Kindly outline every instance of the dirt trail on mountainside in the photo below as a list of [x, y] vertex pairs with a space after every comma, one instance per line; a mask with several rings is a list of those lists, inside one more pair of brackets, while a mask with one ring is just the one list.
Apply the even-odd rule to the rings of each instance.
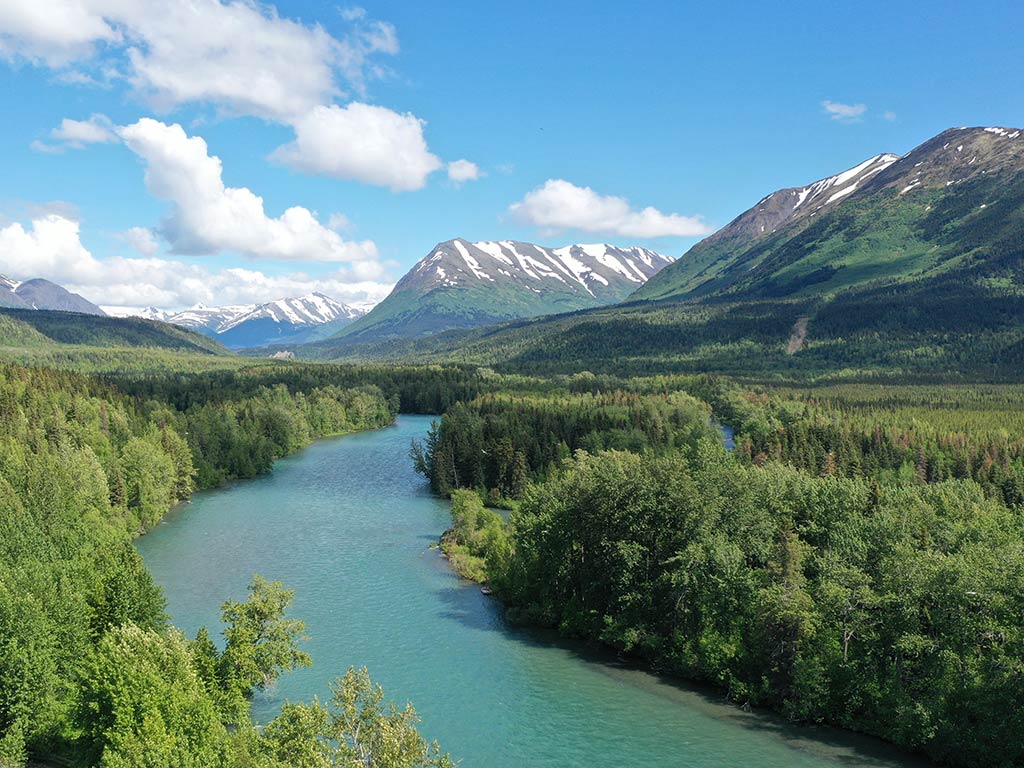
[[792, 329], [790, 338], [788, 343], [787, 354], [792, 355], [798, 352], [803, 348], [807, 334], [807, 327], [809, 319], [806, 315], [798, 318]]

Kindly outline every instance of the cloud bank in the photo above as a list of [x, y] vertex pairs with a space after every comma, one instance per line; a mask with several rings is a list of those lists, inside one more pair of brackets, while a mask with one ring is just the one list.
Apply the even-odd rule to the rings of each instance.
[[698, 217], [686, 216], [675, 213], [664, 213], [653, 207], [634, 209], [625, 198], [600, 194], [588, 187], [581, 187], [562, 179], [550, 179], [542, 186], [530, 192], [520, 201], [510, 206], [509, 211], [515, 218], [550, 232], [574, 229], [589, 232], [637, 238], [653, 238], [669, 236], [689, 237], [709, 234], [712, 230]]
[[165, 258], [127, 258], [119, 256], [97, 259], [80, 241], [79, 222], [57, 213], [37, 215], [27, 226], [17, 222], [0, 228], [0, 273], [20, 279], [42, 277], [58, 283], [96, 303], [107, 306], [137, 306], [150, 305], [165, 308], [181, 308], [200, 303], [209, 305], [255, 303], [320, 291], [347, 303], [377, 302], [390, 291], [391, 283], [381, 281], [380, 265], [360, 263], [320, 276], [314, 276], [300, 271], [270, 276], [261, 271], [241, 268], [215, 269]]

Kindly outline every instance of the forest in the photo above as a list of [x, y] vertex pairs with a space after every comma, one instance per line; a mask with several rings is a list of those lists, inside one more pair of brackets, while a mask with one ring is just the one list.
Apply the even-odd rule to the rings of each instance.
[[[490, 586], [516, 622], [557, 628], [564, 635], [607, 646], [664, 674], [713, 684], [738, 704], [774, 709], [799, 722], [827, 723], [876, 735], [950, 766], [998, 766], [1024, 763], [1020, 708], [1003, 706], [1024, 696], [1024, 454], [1019, 385], [759, 385], [696, 373], [631, 377], [586, 372], [540, 377], [465, 365], [396, 366], [224, 360], [220, 367], [164, 355], [159, 366], [93, 367], [120, 357], [99, 351], [73, 371], [2, 363], [0, 372], [0, 766], [20, 768], [30, 756], [71, 765], [331, 766], [403, 745], [388, 766], [447, 766], [451, 758], [417, 734], [415, 709], [391, 706], [365, 670], [342, 672], [327, 702], [289, 703], [258, 731], [248, 719], [248, 699], [280, 673], [312, 662], [302, 649], [303, 624], [288, 613], [292, 595], [285, 586], [254, 577], [247, 601], [224, 603], [223, 623], [187, 639], [168, 622], [161, 593], [130, 543], [193, 491], [271, 471], [274, 461], [323, 436], [385, 426], [400, 412], [443, 414], [410, 457], [437, 493], [452, 498], [452, 527], [440, 544], [459, 574]], [[724, 449], [718, 424], [734, 429], [734, 451]]]
[[109, 383], [82, 374], [0, 364], [0, 767], [17, 768], [33, 757], [74, 766], [349, 766], [358, 755], [390, 754], [393, 766], [447, 766], [449, 758], [417, 735], [415, 709], [390, 705], [365, 670], [350, 670], [336, 681], [330, 703], [293, 704], [258, 732], [248, 719], [248, 699], [286, 670], [312, 662], [301, 649], [304, 625], [287, 613], [293, 595], [280, 584], [254, 578], [247, 601], [223, 604], [222, 641], [214, 643], [210, 629], [186, 639], [167, 621], [163, 597], [130, 541], [155, 524], [172, 506], [198, 489], [269, 471], [273, 461], [319, 437], [384, 426], [395, 418], [396, 402], [371, 385], [349, 388], [327, 384], [293, 395], [283, 383], [225, 393], [216, 401], [179, 410], [166, 400], [129, 396]]
[[[635, 404], [622, 417], [637, 429], [631, 442], [612, 426], [604, 443], [588, 431], [602, 416], [593, 399], [551, 394], [534, 402], [510, 395], [499, 409], [491, 395], [451, 408], [412, 457], [437, 491], [452, 495], [453, 525], [441, 545], [460, 574], [486, 583], [507, 604], [512, 619], [611, 647], [666, 674], [715, 684], [738, 704], [770, 707], [799, 722], [828, 723], [876, 735], [950, 766], [1006, 766], [1024, 764], [1021, 709], [1001, 704], [1024, 696], [1024, 518], [1018, 386], [941, 388], [854, 386], [781, 390], [741, 387], [713, 377], [667, 377], [633, 381], [633, 399], [618, 391], [596, 399]], [[704, 401], [659, 438], [645, 424], [643, 403], [672, 388], [686, 389]], [[529, 480], [517, 486], [495, 471], [491, 451], [542, 460], [513, 462]], [[708, 433], [708, 403], [735, 431], [735, 451], [725, 451], [720, 437]], [[514, 509], [507, 523], [483, 505], [498, 501]]]

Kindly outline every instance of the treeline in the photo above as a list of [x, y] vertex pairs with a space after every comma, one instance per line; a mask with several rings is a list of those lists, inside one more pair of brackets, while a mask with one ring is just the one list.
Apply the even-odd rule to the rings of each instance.
[[[111, 743], [107, 726], [99, 727], [107, 705], [85, 698], [97, 653], [120, 659], [138, 656], [138, 669], [118, 672], [120, 662], [104, 669], [98, 684], [108, 686], [111, 707], [135, 696], [135, 674], [155, 684], [192, 686], [187, 673], [174, 671], [187, 649], [167, 626], [162, 596], [131, 544], [131, 536], [155, 524], [170, 507], [197, 488], [266, 471], [274, 459], [321, 435], [385, 425], [395, 417], [393, 405], [375, 388], [348, 389], [326, 386], [293, 397], [284, 386], [258, 389], [248, 396], [180, 411], [163, 401], [133, 398], [93, 378], [62, 372], [0, 364], [0, 766], [21, 766], [27, 753], [75, 755], [85, 748], [83, 739], [106, 740], [87, 749], [97, 759]], [[203, 761], [129, 761], [133, 748], [121, 745], [122, 762], [104, 758], [102, 765], [214, 765]], [[192, 721], [170, 722], [164, 712], [163, 726], [189, 728]], [[157, 728], [156, 721], [140, 720], [131, 727]]]
[[725, 397], [730, 422], [737, 429], [736, 453], [755, 464], [776, 460], [815, 474], [870, 479], [885, 483], [933, 483], [951, 479], [972, 479], [987, 493], [1011, 506], [1024, 504], [1024, 429], [1019, 402], [1024, 393], [1019, 387], [906, 388], [899, 396], [890, 388], [847, 386], [837, 390], [788, 392], [784, 396], [733, 389]]
[[247, 397], [266, 387], [284, 386], [291, 394], [304, 393], [327, 386], [340, 387], [356, 387], [375, 386], [383, 393], [393, 408], [404, 413], [434, 414], [442, 413], [457, 402], [473, 398], [479, 393], [509, 386], [515, 377], [500, 377], [488, 369], [466, 366], [426, 366], [342, 365], [262, 362], [243, 367], [228, 367], [185, 375], [125, 373], [106, 378], [123, 390], [142, 398], [151, 398], [166, 402], [183, 411], [195, 406]]
[[501, 392], [485, 394], [469, 402], [461, 402], [446, 411], [440, 423], [433, 426], [423, 444], [414, 443], [411, 453], [417, 470], [429, 478], [433, 491], [446, 496], [458, 488], [478, 489], [493, 501], [519, 497], [529, 481], [544, 478], [575, 451], [628, 450], [639, 453], [693, 448], [701, 438], [715, 436], [708, 405], [685, 393], [647, 394], [618, 390], [594, 393], [554, 390], [543, 392]]

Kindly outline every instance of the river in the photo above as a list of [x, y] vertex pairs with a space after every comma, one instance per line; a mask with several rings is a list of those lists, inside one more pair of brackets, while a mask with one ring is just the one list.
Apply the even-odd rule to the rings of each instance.
[[922, 766], [876, 742], [828, 729], [794, 728], [773, 717], [746, 713], [722, 703], [719, 694], [677, 684], [615, 662], [613, 657], [505, 623], [500, 604], [454, 576], [432, 546], [450, 521], [447, 504], [431, 496], [406, 456], [411, 439], [425, 434], [430, 417], [402, 416], [391, 428], [320, 442], [277, 463], [271, 475], [197, 495], [136, 544], [151, 572], [164, 589], [174, 623], [191, 636], [203, 624], [219, 635], [219, 606], [224, 599], [242, 599], [253, 573], [283, 582], [296, 592], [293, 614], [306, 620], [314, 667], [285, 675], [272, 690], [255, 698], [252, 711], [258, 722], [272, 718], [284, 700], [308, 700], [315, 694], [327, 699], [327, 682], [353, 665], [366, 666], [391, 698], [412, 701], [423, 719], [421, 730], [469, 768], [554, 767], [820, 768]]

